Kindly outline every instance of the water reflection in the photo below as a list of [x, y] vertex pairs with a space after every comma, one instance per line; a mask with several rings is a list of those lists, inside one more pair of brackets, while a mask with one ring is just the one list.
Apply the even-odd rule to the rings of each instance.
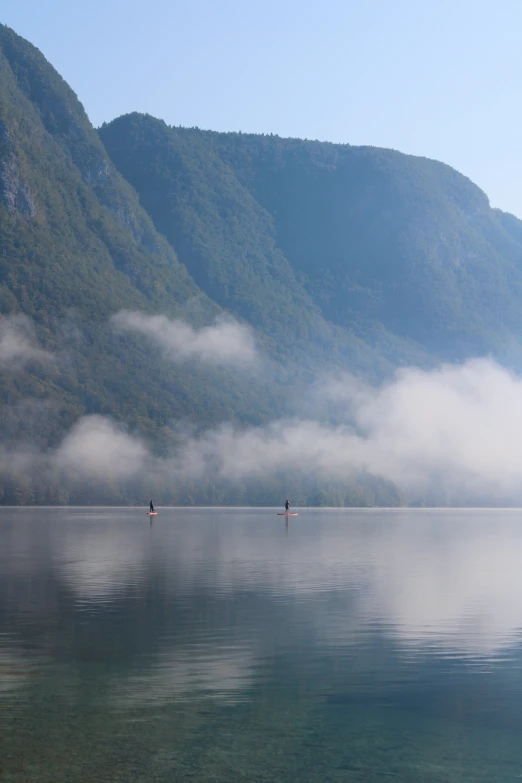
[[[3, 610], [6, 598], [17, 606], [23, 620], [27, 612], [60, 612], [55, 602], [67, 600], [77, 609], [87, 602], [96, 606], [124, 600], [128, 611], [134, 610], [129, 596], [154, 589], [154, 600], [185, 608], [184, 626], [197, 619], [194, 604], [207, 604], [243, 598], [248, 592], [264, 605], [254, 623], [266, 616], [270, 602], [275, 615], [288, 614], [287, 623], [302, 612], [327, 644], [346, 644], [376, 630], [401, 644], [450, 647], [457, 654], [477, 653], [486, 656], [516, 643], [522, 624], [522, 514], [515, 512], [458, 511], [454, 512], [305, 512], [287, 530], [266, 511], [166, 511], [151, 530], [140, 511], [64, 512], [35, 511], [17, 515], [4, 509], [1, 530], [3, 556], [0, 560]], [[37, 588], [38, 579], [45, 583], [45, 590]]]
[[78, 598], [87, 601], [105, 601], [137, 582], [147, 559], [146, 539], [138, 529], [133, 529], [130, 535], [127, 529], [108, 520], [89, 527], [78, 525], [63, 532], [61, 536], [55, 539], [54, 556], [61, 579], [72, 588]]
[[157, 661], [144, 672], [132, 674], [126, 679], [123, 685], [119, 683], [115, 690], [114, 705], [119, 708], [131, 705], [151, 705], [173, 700], [189, 699], [199, 692], [230, 704], [235, 703], [241, 691], [250, 685], [252, 672], [253, 652], [246, 647], [243, 651], [239, 646], [211, 644], [196, 650], [190, 645], [163, 652]]
[[[272, 721], [284, 745], [291, 724], [292, 740], [309, 759], [317, 757], [308, 735], [319, 719], [327, 728], [319, 743], [338, 755], [348, 725], [362, 748], [366, 740], [363, 725], [394, 740], [412, 730], [455, 732], [458, 724], [480, 733], [481, 752], [485, 749], [483, 731], [514, 732], [522, 718], [521, 647], [522, 611], [522, 513], [515, 511], [304, 511], [287, 525], [270, 510], [163, 510], [151, 526], [142, 509], [1, 510], [0, 515], [0, 695], [18, 710], [11, 741], [22, 743], [33, 716], [45, 712], [49, 726], [41, 729], [42, 743], [54, 726], [57, 743], [65, 718], [51, 709], [57, 698], [79, 715], [75, 741], [88, 730], [93, 742], [104, 743], [98, 725], [127, 737], [118, 720], [155, 720], [158, 710], [167, 710], [169, 725], [185, 715], [178, 735], [191, 743], [203, 724], [226, 733], [224, 714], [207, 710], [233, 709], [237, 721], [226, 730], [242, 737], [253, 753], [261, 753], [248, 727]], [[368, 767], [350, 760], [346, 768], [368, 780]], [[518, 743], [510, 750], [509, 775], [513, 775]], [[151, 722], [150, 743], [164, 742]], [[277, 774], [295, 777], [298, 759], [292, 770], [281, 768]]]

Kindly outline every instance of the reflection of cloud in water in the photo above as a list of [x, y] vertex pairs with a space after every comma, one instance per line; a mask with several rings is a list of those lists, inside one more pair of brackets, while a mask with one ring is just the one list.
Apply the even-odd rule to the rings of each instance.
[[59, 566], [63, 579], [82, 600], [99, 600], [110, 599], [130, 585], [136, 583], [142, 570], [146, 555], [140, 536], [122, 526], [108, 525], [84, 528], [80, 525], [68, 529], [63, 541], [59, 540], [55, 543], [59, 553]]
[[[515, 512], [491, 512], [499, 517], [485, 517], [483, 512], [427, 512], [410, 510], [379, 516], [380, 522], [377, 526], [372, 512], [348, 512], [348, 518], [309, 511], [312, 522], [301, 520], [300, 526], [319, 525], [312, 536], [308, 527], [302, 536], [296, 523], [292, 540], [284, 541], [269, 532], [261, 535], [247, 526], [221, 530], [217, 541], [205, 540], [206, 531], [195, 526], [183, 531], [183, 554], [167, 553], [166, 557], [176, 559], [176, 570], [171, 572], [176, 582], [203, 582], [217, 594], [251, 588], [276, 596], [278, 601], [292, 600], [292, 611], [308, 611], [306, 603], [313, 595], [330, 594], [332, 598], [310, 617], [324, 642], [344, 644], [360, 640], [360, 635], [379, 625], [384, 633], [405, 643], [446, 648], [460, 654], [488, 654], [516, 643], [522, 623], [522, 529]], [[334, 600], [333, 593], [350, 590], [349, 606]]]
[[[206, 595], [208, 603], [249, 589], [268, 602], [277, 602], [278, 612], [287, 613], [289, 626], [297, 613], [314, 628], [322, 644], [353, 644], [378, 626], [382, 633], [405, 644], [464, 654], [490, 655], [515, 643], [522, 625], [522, 531], [517, 512], [452, 511], [342, 512], [303, 511], [286, 538], [279, 525], [259, 525], [259, 515], [272, 512], [247, 512], [243, 519], [240, 511], [198, 512], [172, 511], [175, 518], [183, 514], [183, 519], [151, 537], [133, 524], [70, 529], [62, 545], [62, 575], [80, 598], [102, 601], [139, 580], [150, 556], [155, 561], [151, 568], [164, 572], [163, 588], [169, 595]], [[310, 598], [321, 598], [321, 611]], [[349, 601], [338, 600], [349, 591]]]
[[175, 699], [180, 700], [193, 697], [199, 693], [230, 703], [237, 702], [239, 692], [250, 684], [254, 658], [253, 653], [245, 648], [210, 643], [196, 650], [192, 647], [178, 647], [164, 651], [157, 662], [144, 674], [132, 676], [117, 688], [115, 698], [118, 705], [127, 707], [131, 704], [157, 704]]
[[372, 573], [363, 601], [363, 615], [389, 623], [390, 632], [406, 642], [442, 647], [462, 653], [489, 654], [514, 644], [522, 627], [522, 571], [521, 567], [522, 531], [514, 530], [515, 538], [495, 537], [498, 531], [481, 528], [475, 531], [467, 527], [465, 537], [446, 536], [437, 538], [422, 526], [414, 535], [394, 537], [390, 533], [382, 539], [377, 550], [369, 553]]

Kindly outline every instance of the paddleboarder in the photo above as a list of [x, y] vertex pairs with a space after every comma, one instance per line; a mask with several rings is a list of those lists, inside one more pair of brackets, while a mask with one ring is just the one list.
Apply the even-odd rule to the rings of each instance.
[[288, 513], [290, 506], [289, 500], [287, 499], [285, 503], [285, 509], [287, 513]]
[[150, 502], [150, 513], [153, 513], [154, 511], [154, 507], [152, 499]]

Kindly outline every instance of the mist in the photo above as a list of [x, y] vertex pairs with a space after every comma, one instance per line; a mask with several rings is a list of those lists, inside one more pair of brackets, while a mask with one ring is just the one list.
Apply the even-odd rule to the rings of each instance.
[[151, 342], [160, 347], [171, 361], [178, 362], [194, 361], [213, 365], [250, 366], [256, 361], [257, 352], [254, 338], [251, 329], [229, 317], [218, 318], [213, 324], [197, 330], [181, 319], [172, 320], [163, 315], [146, 315], [140, 312], [121, 311], [112, 317], [111, 321], [115, 329], [121, 332], [135, 332], [146, 336]]
[[344, 423], [334, 426], [325, 421], [296, 419], [275, 421], [265, 427], [241, 428], [225, 425], [184, 441], [172, 462], [174, 470], [197, 478], [209, 472], [234, 480], [265, 476], [291, 467], [322, 478], [340, 478], [354, 472], [364, 471], [384, 477], [394, 482], [411, 498], [431, 490], [450, 492], [457, 503], [488, 498], [493, 502], [508, 498], [512, 501], [522, 500], [522, 379], [489, 359], [470, 360], [462, 365], [445, 365], [430, 371], [415, 369], [400, 370], [390, 382], [374, 387], [348, 375], [323, 380], [316, 393], [335, 405], [337, 417], [341, 411]]
[[52, 458], [53, 463], [60, 470], [74, 477], [103, 478], [108, 476], [115, 479], [130, 477], [143, 470], [150, 455], [146, 446], [139, 438], [129, 435], [125, 430], [108, 419], [98, 415], [93, 415], [80, 419], [66, 436]]
[[10, 366], [22, 365], [29, 361], [34, 361], [44, 364], [54, 360], [53, 354], [40, 348], [37, 342], [32, 322], [24, 314], [15, 314], [10, 316], [0, 316], [0, 363], [3, 367]]
[[264, 426], [247, 427], [224, 423], [196, 434], [191, 430], [172, 429], [172, 445], [160, 458], [151, 443], [106, 417], [95, 415], [81, 417], [54, 450], [44, 454], [35, 449], [5, 449], [0, 455], [1, 471], [22, 471], [26, 474], [57, 471], [69, 480], [129, 480], [138, 477], [145, 482], [159, 478], [168, 483], [215, 481], [238, 482], [253, 481], [294, 472], [322, 481], [336, 481], [363, 472], [382, 477], [398, 485], [409, 503], [428, 496], [432, 504], [472, 504], [522, 503], [522, 378], [487, 358], [456, 365], [445, 365], [433, 370], [408, 369], [398, 371], [390, 381], [375, 387], [347, 375], [321, 379], [309, 393], [318, 400], [318, 409], [330, 403], [338, 425], [319, 418], [275, 420]]

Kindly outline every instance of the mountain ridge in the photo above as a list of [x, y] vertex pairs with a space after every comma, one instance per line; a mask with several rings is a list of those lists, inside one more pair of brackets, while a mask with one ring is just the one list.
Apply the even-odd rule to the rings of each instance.
[[[137, 195], [116, 170], [75, 96], [38, 50], [5, 27], [0, 27], [0, 125], [1, 131], [0, 166], [0, 308], [4, 316], [20, 312], [32, 319], [41, 345], [51, 352], [62, 338], [62, 322], [72, 320], [82, 336], [74, 351], [72, 366], [17, 368], [18, 380], [14, 385], [4, 372], [3, 401], [16, 405], [28, 393], [45, 396], [71, 408], [70, 423], [79, 412], [109, 414], [122, 421], [128, 415], [129, 405], [123, 405], [121, 397], [125, 385], [136, 406], [130, 420], [152, 434], [173, 417], [190, 415], [194, 408], [190, 401], [202, 376], [194, 367], [175, 368], [142, 339], [114, 334], [109, 318], [121, 308], [188, 317], [197, 325], [208, 323], [224, 311], [198, 288], [164, 237], [156, 231], [150, 218], [140, 206]], [[198, 404], [198, 419], [217, 422], [239, 401], [231, 379], [222, 399], [217, 384], [207, 380], [208, 413]], [[245, 394], [256, 397], [255, 412], [265, 405], [251, 384]], [[89, 390], [82, 390], [77, 378], [89, 378]], [[31, 90], [37, 89], [37, 99], [30, 99]], [[151, 397], [145, 406], [142, 401], [145, 394]], [[241, 408], [248, 418], [249, 405]]]
[[[177, 166], [189, 167], [204, 154], [219, 158], [269, 218], [271, 237], [292, 271], [297, 284], [330, 325], [343, 327], [365, 342], [384, 329], [387, 340], [399, 342], [398, 352], [390, 357], [392, 364], [400, 364], [398, 353], [409, 351], [403, 341], [415, 340], [417, 351], [410, 361], [425, 361], [430, 354], [441, 360], [461, 360], [472, 354], [498, 352], [522, 326], [517, 302], [522, 291], [522, 222], [491, 208], [486, 195], [465, 176], [443, 163], [390, 150], [287, 139], [275, 136], [171, 128], [160, 120], [134, 112], [99, 128], [100, 135], [119, 170], [133, 184], [157, 226], [180, 251], [189, 271], [202, 266], [199, 256], [196, 265], [182, 220], [184, 206], [176, 202], [181, 189]], [[150, 144], [144, 140], [148, 132], [155, 139], [154, 156], [165, 155], [156, 178], [147, 171]], [[198, 183], [200, 192], [208, 190], [213, 171]], [[209, 270], [221, 251], [207, 249]], [[498, 308], [487, 317], [496, 296]], [[483, 307], [486, 287], [489, 307]], [[475, 284], [481, 277], [482, 290]], [[201, 276], [198, 283], [209, 285]]]
[[[34, 46], [0, 25], [0, 364], [3, 442], [0, 458], [0, 490], [5, 502], [138, 501], [151, 483], [174, 502], [274, 502], [289, 483], [302, 503], [402, 503], [399, 489], [365, 471], [331, 480], [289, 470], [281, 475], [219, 483], [219, 471], [174, 487], [166, 469], [175, 446], [189, 430], [203, 435], [198, 448], [218, 439], [224, 422], [247, 433], [254, 426], [262, 443], [264, 427], [303, 414], [329, 425], [351, 426], [334, 406], [314, 404], [316, 379], [346, 372], [374, 383], [389, 382], [398, 368], [430, 368], [487, 354], [516, 369], [522, 366], [522, 222], [512, 215], [491, 208], [486, 195], [467, 178], [445, 164], [392, 150], [259, 135], [170, 127], [161, 120], [135, 112], [94, 129], [74, 92]], [[152, 468], [141, 477], [119, 477], [110, 464], [102, 481], [72, 486], [55, 455], [89, 429], [148, 456]], [[249, 370], [194, 360], [203, 334], [215, 336], [224, 322], [248, 339], [259, 364]], [[25, 464], [32, 450], [40, 449], [32, 485], [10, 463]], [[192, 340], [192, 353], [180, 351], [180, 340]]]

